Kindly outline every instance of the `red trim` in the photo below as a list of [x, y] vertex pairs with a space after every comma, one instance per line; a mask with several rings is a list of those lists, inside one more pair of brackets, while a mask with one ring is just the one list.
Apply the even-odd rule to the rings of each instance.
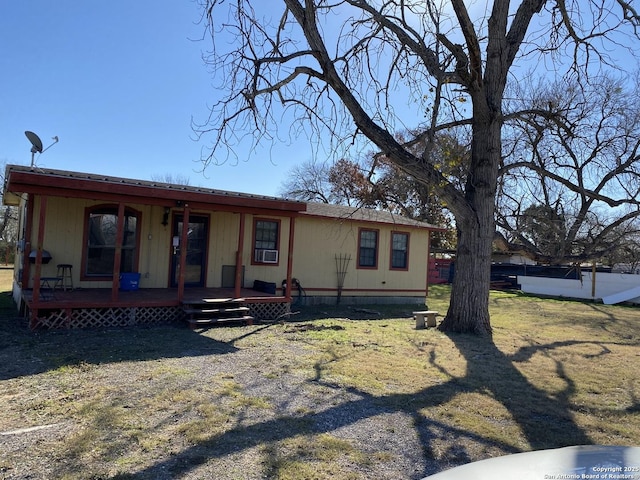
[[30, 288], [29, 282], [30, 278], [30, 266], [29, 255], [31, 251], [31, 240], [33, 231], [34, 209], [35, 196], [33, 194], [29, 194], [27, 199], [25, 224], [24, 245], [22, 264], [23, 269], [21, 283], [23, 289], [27, 289]]
[[[122, 254], [122, 243], [124, 232], [125, 215], [126, 209], [124, 204], [120, 203], [118, 206], [117, 221], [115, 253], [114, 255], [112, 280], [112, 293], [111, 298], [112, 302], [117, 302], [118, 298], [118, 293], [120, 282], [120, 269]], [[136, 231], [138, 235], [138, 226], [136, 221]]]
[[[173, 265], [174, 261], [173, 256], [173, 238], [176, 232], [178, 222], [184, 221], [184, 210], [174, 210], [171, 215], [171, 219], [170, 223], [171, 227], [168, 246], [169, 250], [169, 261], [167, 267], [167, 288], [177, 288], [178, 282], [173, 283]], [[203, 267], [202, 278], [202, 287], [206, 287], [208, 279], [209, 254], [209, 250], [211, 239], [211, 217], [210, 213], [194, 212], [190, 205], [187, 206], [190, 208], [189, 223], [194, 218], [198, 218], [205, 219], [207, 228], [206, 232], [206, 236]], [[182, 245], [182, 238], [180, 238], [180, 245]]]
[[[189, 205], [185, 205], [182, 215], [182, 221], [183, 225], [180, 242], [180, 253], [178, 283], [178, 299], [181, 303], [184, 299], [186, 259], [188, 240], [188, 226], [190, 218], [190, 209]], [[177, 223], [177, 214], [173, 219]]]
[[285, 297], [281, 296], [275, 296], [273, 297], [244, 297], [244, 301], [247, 303], [287, 303], [291, 301]]
[[285, 296], [287, 301], [291, 301], [292, 276], [293, 268], [293, 253], [294, 247], [295, 225], [295, 216], [290, 219], [289, 239], [288, 250], [287, 266], [286, 279], [286, 287]]
[[[39, 304], [40, 309], [66, 309], [89, 308], [118, 307], [164, 307], [178, 306], [182, 303], [177, 299], [176, 289], [154, 288], [150, 289], [141, 289], [136, 292], [121, 292], [118, 302], [112, 302], [109, 295], [102, 295], [102, 291], [111, 289], [86, 289], [82, 292], [78, 291], [69, 298], [62, 299], [58, 297]], [[287, 300], [284, 296], [244, 296], [246, 303], [282, 303]], [[24, 298], [30, 308], [34, 308], [35, 304], [32, 299]], [[214, 287], [213, 291], [214, 298], [218, 295]], [[99, 299], [96, 299], [94, 292], [98, 292]]]
[[[42, 262], [42, 254], [45, 232], [45, 224], [47, 205], [47, 196], [40, 196], [40, 207], [38, 224], [37, 249], [35, 264], [34, 282], [33, 291], [34, 306], [37, 309], [40, 302], [40, 285]], [[36, 327], [34, 323], [36, 320], [34, 313], [32, 311], [30, 321], [30, 328]]]
[[[276, 218], [258, 217], [254, 217], [253, 220], [252, 243], [251, 244], [251, 265], [270, 266], [279, 266], [280, 262], [281, 240], [281, 230], [282, 224], [281, 219]], [[278, 261], [274, 263], [270, 263], [258, 262], [255, 261], [256, 229], [256, 225], [258, 221], [261, 221], [277, 223], [277, 231], [276, 248], [274, 249], [278, 251]]]
[[[357, 260], [356, 267], [357, 269], [372, 270], [377, 270], [378, 268], [379, 255], [380, 245], [380, 230], [362, 227], [359, 227], [358, 230]], [[362, 232], [376, 232], [375, 260], [375, 264], [372, 266], [361, 266], [360, 262], [361, 244]]]
[[[409, 271], [409, 253], [410, 237], [410, 233], [405, 231], [391, 231], [390, 234], [389, 262], [389, 269], [392, 271]], [[407, 239], [406, 246], [406, 267], [393, 267], [393, 245], [394, 235], [405, 235]]]
[[246, 224], [246, 214], [242, 213], [241, 212], [239, 221], [240, 221], [239, 229], [238, 242], [236, 254], [235, 279], [234, 286], [234, 295], [237, 299], [241, 297], [242, 281], [243, 250], [244, 250], [244, 240]]
[[157, 186], [150, 183], [122, 178], [93, 176], [93, 178], [77, 178], [84, 174], [51, 170], [43, 173], [31, 170], [20, 170], [20, 166], [12, 166], [7, 171], [7, 191], [17, 193], [35, 193], [53, 196], [96, 199], [102, 201], [137, 203], [152, 205], [175, 206], [177, 201], [188, 202], [194, 210], [198, 208], [196, 203], [209, 206], [214, 205], [219, 209], [224, 205], [231, 209], [238, 208], [258, 209], [288, 212], [305, 211], [306, 203], [219, 191], [203, 189], [199, 191], [194, 188], [174, 186], [171, 188], [166, 185]]
[[[341, 292], [372, 292], [379, 293], [384, 292], [388, 293], [397, 292], [420, 293], [422, 294], [426, 293], [425, 289], [372, 289], [344, 288]], [[304, 286], [305, 292], [338, 292], [337, 288], [325, 288], [317, 287], [319, 288], [309, 287]]]

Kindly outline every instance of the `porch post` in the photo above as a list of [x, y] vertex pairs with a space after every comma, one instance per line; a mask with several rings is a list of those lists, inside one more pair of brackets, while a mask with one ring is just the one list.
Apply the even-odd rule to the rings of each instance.
[[288, 302], [291, 302], [292, 275], [293, 261], [294, 238], [295, 234], [295, 223], [296, 217], [292, 216], [290, 219], [290, 229], [289, 233], [288, 254], [287, 260], [286, 287], [285, 295]]
[[244, 245], [245, 227], [246, 217], [245, 213], [240, 213], [240, 220], [238, 242], [236, 256], [235, 274], [234, 291], [234, 298], [241, 298], [242, 279], [242, 275], [243, 253]]
[[44, 239], [47, 202], [47, 196], [40, 196], [40, 206], [38, 226], [37, 248], [35, 262], [35, 267], [33, 291], [33, 307], [30, 311], [30, 328], [33, 329], [37, 326], [37, 320], [38, 308], [40, 301], [40, 286], [42, 262], [42, 256]]
[[182, 302], [184, 298], [184, 289], [187, 248], [188, 236], [188, 230], [190, 209], [188, 204], [185, 204], [183, 214], [183, 223], [180, 242], [180, 255], [179, 264], [178, 287], [178, 301]]
[[21, 284], [23, 290], [29, 288], [30, 270], [30, 265], [29, 256], [31, 251], [34, 216], [34, 204], [35, 198], [34, 194], [28, 194], [27, 200], [26, 217], [24, 219], [25, 225], [23, 257], [22, 260], [22, 271]]
[[118, 213], [115, 250], [114, 259], [111, 301], [116, 302], [118, 299], [118, 294], [120, 282], [120, 270], [122, 254], [122, 244], [124, 236], [124, 227], [125, 207], [124, 203], [119, 203], [118, 208]]

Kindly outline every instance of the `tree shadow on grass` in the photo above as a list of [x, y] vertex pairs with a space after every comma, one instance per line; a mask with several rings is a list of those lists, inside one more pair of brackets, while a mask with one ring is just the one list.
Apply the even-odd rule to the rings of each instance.
[[[472, 338], [467, 335], [451, 335], [450, 337], [467, 361], [467, 370], [465, 378], [470, 387], [477, 391], [487, 391], [506, 408], [522, 432], [532, 450], [560, 447], [570, 445], [586, 445], [592, 443], [587, 434], [576, 424], [571, 411], [570, 399], [575, 392], [575, 383], [565, 372], [562, 362], [555, 361], [556, 376], [565, 382], [564, 389], [551, 395], [535, 386], [516, 368], [515, 363], [531, 357], [537, 351], [546, 351], [566, 345], [541, 345], [524, 347], [512, 355], [504, 355], [489, 338]], [[591, 342], [571, 342], [567, 345], [579, 343], [593, 343]]]
[[[585, 445], [593, 443], [588, 435], [575, 421], [571, 412], [571, 398], [575, 391], [575, 383], [565, 372], [561, 362], [556, 362], [556, 375], [566, 383], [564, 389], [551, 395], [531, 383], [516, 367], [514, 363], [533, 354], [532, 347], [526, 347], [528, 351], [509, 356], [500, 351], [490, 338], [459, 334], [449, 335], [468, 365], [465, 374], [457, 377], [448, 373], [446, 363], [433, 354], [429, 361], [434, 369], [447, 373], [449, 380], [418, 392], [375, 396], [354, 388], [347, 389], [350, 399], [322, 410], [296, 415], [285, 415], [250, 425], [238, 425], [220, 434], [216, 435], [142, 471], [137, 476], [150, 479], [167, 472], [176, 477], [186, 474], [213, 459], [242, 452], [246, 449], [262, 446], [268, 454], [268, 445], [302, 435], [316, 435], [333, 431], [379, 415], [398, 413], [411, 417], [422, 448], [421, 457], [422, 468], [415, 479], [436, 473], [444, 468], [469, 462], [475, 455], [465, 449], [465, 442], [473, 442], [498, 453], [515, 453], [521, 450], [514, 443], [465, 429], [429, 415], [427, 409], [444, 405], [462, 393], [478, 393], [489, 397], [503, 405], [521, 432], [530, 450], [547, 449], [571, 445]], [[308, 383], [322, 383], [325, 387], [346, 390], [324, 379], [322, 366], [317, 366], [315, 378]], [[433, 453], [445, 442], [452, 451], [437, 455]], [[547, 345], [538, 345], [537, 350], [545, 350]]]
[[29, 330], [26, 321], [16, 315], [0, 315], [0, 381], [8, 379], [37, 374], [67, 366], [86, 364], [99, 364], [211, 355], [232, 353], [238, 349], [231, 343], [214, 340], [182, 326], [174, 325], [159, 325], [151, 327], [140, 326], [97, 329], [54, 330], [33, 332]]

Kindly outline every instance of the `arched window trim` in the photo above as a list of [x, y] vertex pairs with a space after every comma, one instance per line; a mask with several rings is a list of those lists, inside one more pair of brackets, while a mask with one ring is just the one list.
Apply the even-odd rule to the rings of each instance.
[[[113, 272], [106, 274], [89, 274], [87, 271], [89, 265], [90, 235], [90, 220], [92, 214], [98, 214], [102, 213], [107, 214], [118, 215], [118, 204], [101, 204], [85, 208], [83, 223], [84, 232], [81, 271], [81, 280], [88, 281], [109, 281], [113, 279]], [[134, 246], [129, 249], [133, 252], [132, 267], [132, 271], [138, 271], [139, 258], [140, 254], [140, 231], [142, 223], [142, 215], [140, 211], [130, 207], [125, 207], [125, 216], [136, 217], [136, 228]]]

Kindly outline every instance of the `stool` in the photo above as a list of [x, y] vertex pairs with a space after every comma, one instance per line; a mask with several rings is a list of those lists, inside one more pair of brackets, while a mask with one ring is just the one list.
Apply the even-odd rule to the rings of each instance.
[[73, 290], [72, 268], [73, 268], [71, 264], [57, 264], [57, 276], [60, 280], [60, 285], [65, 292], [67, 289]]

